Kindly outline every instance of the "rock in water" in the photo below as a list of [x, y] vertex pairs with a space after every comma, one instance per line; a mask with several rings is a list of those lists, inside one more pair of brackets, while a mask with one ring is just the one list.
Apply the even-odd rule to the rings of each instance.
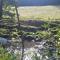
[[0, 44], [5, 46], [9, 46], [10, 44], [10, 43], [7, 39], [0, 37]]

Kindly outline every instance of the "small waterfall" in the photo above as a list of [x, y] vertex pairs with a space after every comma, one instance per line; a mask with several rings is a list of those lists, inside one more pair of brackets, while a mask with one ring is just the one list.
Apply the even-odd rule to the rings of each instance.
[[23, 60], [32, 60], [31, 56], [27, 55], [26, 54]]

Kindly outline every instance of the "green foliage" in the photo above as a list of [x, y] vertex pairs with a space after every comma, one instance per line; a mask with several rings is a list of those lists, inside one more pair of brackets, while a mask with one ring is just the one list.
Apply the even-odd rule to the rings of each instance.
[[0, 28], [0, 36], [3, 35], [8, 34], [8, 30], [3, 28]]
[[48, 39], [51, 35], [51, 32], [43, 31], [37, 31], [36, 34], [37, 36], [44, 39]]
[[49, 27], [49, 25], [50, 24], [46, 23], [42, 25], [42, 29], [43, 27], [46, 31]]
[[[15, 7], [14, 9], [13, 4], [11, 4], [7, 1], [9, 0], [3, 0], [3, 6], [2, 19], [2, 24], [5, 25], [1, 27], [0, 30], [0, 36], [7, 35], [11, 34], [9, 35], [13, 36], [14, 34], [14, 38], [17, 34], [17, 32], [12, 31], [12, 28], [6, 27], [4, 26], [11, 26], [9, 25], [15, 26], [16, 20], [16, 16]], [[15, 28], [15, 30], [16, 30], [16, 29]], [[12, 34], [12, 32], [13, 32], [13, 33]]]
[[15, 58], [14, 54], [10, 53], [8, 53], [8, 51], [2, 47], [0, 47], [0, 60], [16, 60], [16, 56]]

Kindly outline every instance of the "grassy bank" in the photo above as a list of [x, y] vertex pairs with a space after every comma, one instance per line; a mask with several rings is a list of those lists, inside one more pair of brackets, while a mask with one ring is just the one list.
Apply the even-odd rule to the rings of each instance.
[[59, 6], [31, 6], [33, 7], [29, 6], [24, 6], [26, 7], [18, 7], [19, 15], [21, 20], [60, 20], [60, 10]]

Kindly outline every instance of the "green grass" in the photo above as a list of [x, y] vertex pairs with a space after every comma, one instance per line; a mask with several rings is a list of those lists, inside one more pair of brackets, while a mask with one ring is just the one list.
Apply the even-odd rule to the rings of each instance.
[[29, 19], [34, 20], [60, 20], [60, 8], [57, 7], [59, 6], [27, 6], [25, 7], [18, 7], [19, 15], [21, 20], [31, 20]]
[[16, 60], [15, 54], [14, 56], [13, 53], [8, 53], [7, 50], [0, 46], [0, 60]]

